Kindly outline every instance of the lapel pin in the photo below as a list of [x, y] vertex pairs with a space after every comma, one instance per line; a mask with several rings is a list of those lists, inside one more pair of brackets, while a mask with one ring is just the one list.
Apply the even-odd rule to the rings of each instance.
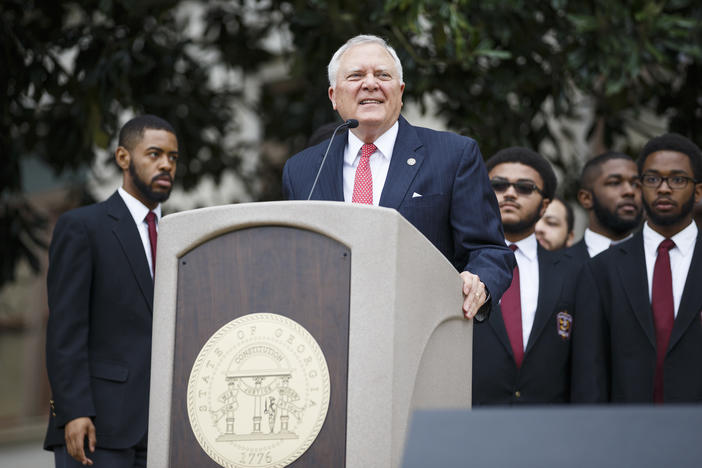
[[407, 160], [407, 164], [411, 166], [414, 166], [416, 163], [416, 159], [411, 157]]

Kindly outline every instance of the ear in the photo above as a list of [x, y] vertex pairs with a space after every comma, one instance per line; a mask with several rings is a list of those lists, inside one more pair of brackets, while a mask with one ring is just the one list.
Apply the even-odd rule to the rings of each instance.
[[577, 199], [579, 203], [584, 209], [588, 210], [592, 209], [593, 205], [593, 199], [592, 192], [586, 189], [579, 189], [577, 195]]
[[699, 203], [702, 198], [702, 183], [697, 183], [695, 186], [695, 190], [694, 195], [695, 199], [695, 203]]
[[541, 203], [540, 214], [540, 218], [543, 217], [544, 214], [547, 208], [551, 201], [550, 199], [544, 198]]
[[334, 110], [338, 109], [337, 108], [335, 99], [334, 94], [334, 88], [330, 86], [328, 90], [328, 96], [332, 104]]
[[115, 159], [118, 165], [123, 171], [127, 171], [129, 167], [131, 156], [128, 150], [122, 146], [119, 146], [115, 152]]
[[569, 247], [573, 245], [574, 237], [574, 232], [572, 231], [570, 231], [567, 236], [565, 246], [568, 247]]

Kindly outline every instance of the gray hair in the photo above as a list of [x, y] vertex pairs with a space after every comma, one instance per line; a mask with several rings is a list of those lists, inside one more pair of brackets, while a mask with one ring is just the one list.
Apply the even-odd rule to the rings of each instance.
[[402, 82], [403, 71], [401, 63], [394, 49], [383, 39], [377, 36], [371, 35], [358, 35], [350, 39], [335, 52], [328, 65], [328, 77], [330, 86], [334, 88], [336, 84], [336, 76], [338, 72], [341, 58], [344, 53], [349, 49], [355, 46], [368, 43], [372, 43], [380, 45], [386, 49], [391, 56], [395, 64], [398, 73], [399, 81]]

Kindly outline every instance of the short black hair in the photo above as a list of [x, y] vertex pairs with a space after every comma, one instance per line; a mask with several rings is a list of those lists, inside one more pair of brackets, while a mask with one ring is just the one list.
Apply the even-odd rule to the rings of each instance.
[[599, 174], [602, 165], [608, 161], [616, 159], [621, 159], [633, 162], [633, 158], [627, 154], [613, 151], [608, 151], [598, 155], [586, 162], [581, 172], [579, 183], [580, 188], [591, 189], [593, 181]]
[[650, 139], [639, 154], [638, 165], [639, 174], [641, 174], [645, 162], [648, 156], [659, 151], [672, 151], [684, 154], [689, 158], [693, 173], [694, 179], [698, 182], [702, 181], [702, 152], [696, 144], [685, 136], [675, 133], [669, 133]]
[[573, 231], [574, 227], [574, 212], [572, 207], [563, 198], [559, 196], [555, 196], [551, 202], [558, 201], [565, 207], [566, 213], [567, 232], [569, 233]]
[[[340, 125], [344, 123], [341, 121], [327, 123], [319, 127], [312, 133], [307, 142], [308, 147], [314, 146], [332, 137], [334, 130]], [[336, 133], [340, 135], [346, 132], [346, 128], [345, 128]]]
[[144, 131], [148, 129], [159, 130], [164, 130], [176, 135], [174, 128], [169, 122], [162, 118], [154, 115], [147, 114], [138, 116], [133, 118], [123, 125], [119, 133], [118, 145], [123, 147], [132, 152], [134, 147], [143, 137]]
[[488, 172], [498, 165], [505, 163], [519, 163], [531, 167], [539, 173], [544, 183], [543, 192], [545, 198], [553, 199], [557, 184], [556, 176], [549, 162], [541, 155], [534, 151], [524, 147], [509, 147], [499, 151], [487, 160], [486, 165]]

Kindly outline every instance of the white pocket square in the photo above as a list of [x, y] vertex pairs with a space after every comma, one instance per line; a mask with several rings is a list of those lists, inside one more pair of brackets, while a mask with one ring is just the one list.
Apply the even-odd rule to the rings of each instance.
[[413, 192], [412, 198], [422, 197], [422, 194], [416, 193], [418, 192]]

